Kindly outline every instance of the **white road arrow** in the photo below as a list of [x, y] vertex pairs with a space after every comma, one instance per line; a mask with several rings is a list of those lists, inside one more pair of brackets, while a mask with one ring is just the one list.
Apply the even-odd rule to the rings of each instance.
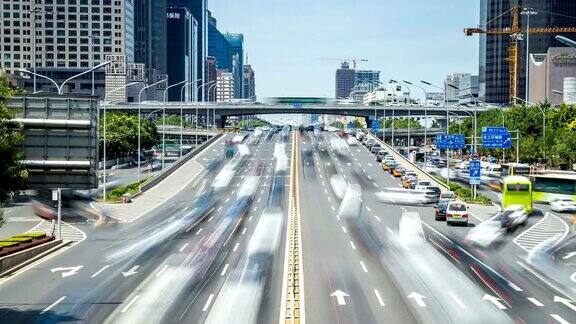
[[338, 305], [346, 305], [345, 297], [349, 297], [350, 296], [346, 293], [340, 290], [337, 290], [334, 292], [329, 296], [335, 297], [337, 297], [336, 298]]
[[491, 295], [487, 294], [486, 293], [483, 297], [483, 300], [488, 301], [492, 303], [501, 310], [504, 310], [508, 308], [500, 302], [500, 299]]
[[85, 266], [76, 266], [74, 267], [60, 267], [51, 269], [52, 274], [53, 273], [56, 272], [61, 271], [61, 275], [63, 278], [77, 274], [80, 269], [84, 267]]
[[564, 259], [569, 259], [575, 256], [576, 256], [576, 252], [569, 252], [571, 253], [567, 253], [563, 258]]
[[427, 307], [425, 302], [424, 301], [424, 300], [426, 297], [416, 292], [412, 292], [406, 297], [411, 298], [413, 298], [419, 307]]
[[560, 303], [563, 304], [568, 307], [574, 311], [576, 311], [576, 307], [572, 302], [572, 300], [564, 298], [557, 296], [554, 297], [554, 302]]
[[137, 273], [137, 269], [141, 266], [137, 265], [135, 266], [133, 266], [130, 270], [126, 272], [122, 272], [122, 274], [124, 277], [128, 277]]

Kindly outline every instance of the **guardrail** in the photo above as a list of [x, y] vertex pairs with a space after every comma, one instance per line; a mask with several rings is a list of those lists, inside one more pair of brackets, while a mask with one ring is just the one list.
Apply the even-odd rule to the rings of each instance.
[[395, 159], [398, 163], [402, 164], [405, 168], [413, 170], [418, 176], [420, 180], [428, 181], [435, 184], [439, 187], [444, 191], [449, 191], [449, 187], [446, 185], [438, 181], [431, 175], [427, 172], [395, 150], [394, 148], [372, 134], [368, 132], [368, 136], [372, 138], [379, 143], [388, 150], [388, 151]]
[[152, 188], [163, 180], [184, 164], [188, 162], [191, 159], [196, 156], [208, 146], [223, 136], [223, 133], [218, 133], [200, 145], [189, 152], [180, 159], [173, 163], [164, 170], [153, 177], [148, 181], [141, 186], [139, 194], [140, 194]]

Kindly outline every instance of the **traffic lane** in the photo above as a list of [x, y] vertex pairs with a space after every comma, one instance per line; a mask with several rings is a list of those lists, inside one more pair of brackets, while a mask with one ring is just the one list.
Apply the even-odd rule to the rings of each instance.
[[[236, 178], [242, 180], [244, 174], [249, 171], [252, 166], [258, 163], [264, 163], [263, 172], [260, 184], [253, 202], [238, 229], [236, 235], [229, 240], [225, 252], [225, 256], [219, 266], [214, 270], [214, 274], [197, 295], [179, 303], [182, 306], [177, 306], [180, 320], [196, 322], [203, 322], [211, 311], [225, 282], [235, 269], [247, 246], [260, 217], [269, 202], [270, 191], [274, 177], [275, 162], [273, 156], [275, 142], [261, 142], [252, 148], [254, 155], [249, 164], [240, 173]], [[274, 259], [262, 303], [260, 309], [259, 322], [274, 322], [279, 316], [277, 307], [281, 293], [282, 273], [283, 267], [279, 261], [283, 260], [283, 249]], [[287, 201], [283, 198], [283, 211], [287, 209]], [[283, 234], [280, 246], [283, 246], [285, 238]], [[290, 151], [290, 145], [286, 145], [288, 155]], [[289, 181], [285, 181], [285, 186], [289, 186]]]
[[[17, 292], [21, 291], [22, 286], [30, 286], [31, 291], [45, 292], [54, 291], [56, 295], [60, 295], [62, 291], [71, 291], [68, 288], [63, 286], [61, 281], [56, 281], [59, 275], [62, 278], [73, 278], [82, 269], [87, 270], [90, 265], [94, 264], [93, 255], [101, 255], [102, 251], [107, 251], [113, 243], [117, 240], [111, 235], [110, 237], [93, 239], [77, 245], [75, 249], [66, 249], [54, 255], [44, 263], [40, 263], [34, 266], [30, 267], [30, 270], [20, 274], [12, 280], [4, 283], [0, 288], [8, 292]], [[38, 293], [37, 295], [28, 297], [41, 299], [36, 304], [42, 305], [47, 303], [52, 300], [59, 300], [54, 297], [48, 296]], [[46, 287], [44, 281], [46, 274], [53, 274], [50, 283], [53, 284]], [[34, 301], [24, 299], [17, 302], [17, 304], [29, 304], [34, 305]], [[154, 213], [159, 217], [170, 217], [171, 213], [162, 215], [162, 211], [158, 210], [159, 214]], [[9, 293], [3, 293], [2, 298], [9, 298]], [[95, 274], [100, 269], [90, 269]], [[185, 201], [189, 203], [189, 198]], [[65, 272], [65, 276], [60, 275]]]
[[[316, 323], [330, 322], [349, 323], [398, 322], [415, 322], [414, 318], [392, 284], [369, 256], [360, 253], [361, 243], [356, 241], [347, 224], [335, 216], [339, 203], [327, 187], [326, 181], [305, 180], [300, 172], [300, 208], [301, 212], [304, 267], [304, 281], [306, 292], [306, 320]], [[320, 167], [319, 174], [326, 178], [327, 174]], [[323, 200], [318, 195], [324, 196]], [[305, 150], [306, 145], [302, 144]]]

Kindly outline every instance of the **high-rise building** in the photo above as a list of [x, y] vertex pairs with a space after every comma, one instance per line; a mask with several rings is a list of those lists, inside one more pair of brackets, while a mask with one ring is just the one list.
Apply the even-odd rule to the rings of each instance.
[[[164, 14], [166, 11], [166, 0], [134, 0], [134, 14], [135, 36], [134, 55], [136, 63], [143, 63], [146, 68], [146, 75], [149, 82], [152, 83], [156, 81], [157, 75], [165, 75], [167, 70], [167, 64], [166, 53], [167, 55], [166, 40], [167, 36], [166, 29], [166, 18]], [[148, 98], [151, 99], [160, 99], [158, 98]]]
[[[466, 76], [471, 75], [467, 73], [454, 73], [446, 76], [444, 80], [444, 88], [446, 97], [445, 99], [447, 104], [453, 104], [458, 103], [460, 97], [461, 79]], [[455, 87], [448, 86], [450, 85]]]
[[228, 41], [224, 35], [218, 30], [217, 25], [217, 21], [209, 12], [210, 22], [208, 28], [208, 55], [216, 59], [218, 63], [218, 67], [221, 69], [227, 69], [232, 72], [233, 64], [232, 62], [233, 58], [232, 49]]
[[[170, 59], [170, 64], [168, 64], [168, 77], [170, 85], [178, 83], [182, 81], [193, 81], [199, 69], [197, 65], [195, 45], [197, 44], [198, 28], [196, 21], [186, 7], [168, 7], [166, 11], [167, 23], [167, 55]], [[171, 87], [168, 92], [168, 99], [171, 101], [181, 101], [181, 87]], [[195, 101], [195, 92], [189, 89], [194, 89], [195, 85], [191, 85], [185, 88], [185, 101]]]
[[[564, 102], [573, 104], [576, 100], [576, 49], [571, 47], [550, 47], [546, 53], [536, 54], [531, 54], [530, 65], [530, 78], [529, 101], [534, 103], [543, 102], [549, 102], [554, 106], [558, 105]], [[559, 95], [558, 91], [563, 93]]]
[[[200, 85], [206, 82], [205, 78], [205, 62], [208, 55], [208, 29], [209, 21], [207, 4], [207, 0], [168, 0], [168, 6], [183, 7], [187, 8], [197, 22], [198, 30], [197, 44], [196, 48], [198, 53], [197, 58], [197, 65], [199, 68], [196, 74], [197, 78], [202, 80], [197, 84]], [[204, 93], [200, 88], [198, 95], [201, 101]]]
[[211, 102], [216, 102], [216, 84], [217, 80], [218, 62], [214, 57], [208, 55], [206, 62], [205, 72], [206, 74], [205, 79], [207, 84], [204, 88], [205, 96], [205, 100]]
[[248, 64], [243, 66], [243, 87], [244, 85], [243, 94], [243, 98], [253, 100], [251, 101], [255, 101], [257, 100], [255, 90], [255, 73], [251, 65]]
[[[509, 29], [512, 24], [512, 13], [508, 10], [517, 3], [524, 8], [529, 8], [538, 14], [530, 15], [530, 28], [545, 27], [575, 27], [576, 23], [572, 17], [576, 16], [576, 2], [563, 0], [518, 0], [514, 1], [506, 0], [480, 0], [480, 27], [484, 29]], [[509, 65], [507, 60], [510, 35], [480, 35], [480, 47], [479, 90], [481, 99], [489, 103], [506, 104], [510, 102], [509, 93]], [[546, 53], [549, 47], [564, 46], [554, 39], [556, 35], [563, 35], [570, 38], [570, 34], [530, 34], [530, 53]], [[526, 35], [522, 35], [524, 39], [519, 41], [518, 64], [519, 68], [517, 89], [518, 97], [525, 98], [526, 64]], [[520, 28], [527, 29], [527, 15], [520, 15]]]
[[[0, 9], [3, 25], [0, 29], [0, 64], [12, 75], [20, 68], [29, 69], [52, 78], [61, 83], [68, 78], [104, 61], [107, 55], [126, 56], [116, 61], [126, 64], [134, 63], [134, 13], [133, 0], [117, 1], [108, 0], [63, 2], [59, 1], [37, 1], [3, 0]], [[87, 74], [68, 82], [63, 92], [92, 93], [92, 74]], [[103, 99], [105, 90], [104, 68], [94, 72], [94, 93]], [[36, 91], [57, 92], [52, 83], [44, 79], [36, 78]], [[25, 89], [34, 90], [33, 78], [27, 74], [21, 74], [25, 79], [21, 84]], [[122, 70], [127, 71], [127, 64]]]
[[364, 89], [365, 87], [369, 91], [371, 91], [379, 86], [380, 78], [380, 71], [364, 70], [355, 70], [355, 86], [360, 87]]
[[234, 98], [242, 98], [243, 94], [243, 68], [242, 68], [244, 64], [243, 60], [244, 54], [244, 38], [243, 34], [235, 34], [227, 33], [223, 35], [228, 41], [231, 47], [233, 58], [233, 60], [237, 60], [236, 67], [231, 70], [234, 76], [236, 88]]
[[479, 76], [475, 75], [466, 74], [460, 78], [459, 83], [459, 93], [458, 104], [463, 105], [475, 105], [478, 103], [479, 83]]
[[216, 100], [218, 102], [225, 102], [230, 101], [234, 99], [235, 91], [235, 82], [234, 84], [235, 79], [233, 73], [229, 72], [226, 70], [217, 70]]
[[351, 92], [355, 85], [355, 70], [350, 68], [348, 62], [342, 62], [341, 68], [336, 70], [335, 85], [335, 95], [336, 99], [345, 99], [349, 97]]

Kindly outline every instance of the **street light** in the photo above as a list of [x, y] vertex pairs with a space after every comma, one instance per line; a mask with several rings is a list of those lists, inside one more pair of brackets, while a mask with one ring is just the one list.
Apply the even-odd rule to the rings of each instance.
[[36, 23], [37, 15], [42, 13], [44, 12], [42, 8], [38, 7], [35, 7], [29, 10], [28, 9], [28, 13], [32, 15], [33, 19], [32, 18], [33, 48], [33, 54], [32, 52], [33, 58], [33, 93], [36, 93], [37, 89], [36, 78], [36, 65], [37, 61], [36, 56], [36, 47], [37, 43], [36, 38]]
[[166, 109], [167, 93], [170, 88], [178, 86], [188, 82], [187, 80], [183, 80], [181, 81], [176, 83], [168, 86], [164, 89], [163, 94], [163, 102], [162, 133], [162, 143], [163, 151], [161, 163], [162, 167], [162, 170], [164, 170], [165, 160], [166, 151], [165, 132], [165, 123], [166, 113], [165, 115]]
[[[209, 87], [207, 92], [209, 97], [208, 101], [210, 102], [210, 98], [211, 98], [210, 94], [213, 88], [217, 87], [219, 83], [220, 82], [216, 81], [217, 82]], [[215, 114], [216, 108], [214, 105], [213, 112], [213, 121], [214, 131], [216, 131]], [[207, 131], [208, 129], [208, 124], [207, 126]], [[216, 101], [216, 98], [215, 99]]]
[[[199, 132], [198, 123], [198, 105], [196, 105], [196, 147], [198, 146], [198, 130]], [[205, 82], [201, 84], [196, 88], [196, 89], [197, 94], [199, 90], [204, 88], [205, 85], [211, 84], [216, 82], [216, 80], [212, 80], [214, 81]], [[202, 102], [204, 102], [204, 97], [205, 99], [204, 92], [202, 92], [202, 98], [203, 98]], [[206, 124], [208, 125], [208, 120], [206, 120]], [[208, 113], [208, 108], [206, 108], [207, 110], [207, 115]]]
[[529, 63], [530, 47], [529, 49], [530, 43], [530, 16], [538, 14], [538, 13], [530, 8], [524, 8], [524, 9], [521, 13], [521, 14], [527, 16], [526, 43], [526, 75], [525, 77], [526, 79], [525, 84], [526, 82], [525, 89], [525, 101], [526, 103], [529, 99]]
[[412, 85], [420, 89], [424, 92], [424, 109], [425, 115], [424, 136], [424, 162], [425, 160], [424, 168], [426, 172], [427, 151], [426, 147], [427, 145], [427, 129], [428, 125], [427, 108], [427, 99], [428, 95], [426, 90], [425, 88], [411, 82], [404, 80], [403, 82], [407, 84]]
[[103, 200], [105, 203], [106, 199], [106, 162], [107, 164], [106, 155], [106, 147], [107, 149], [106, 142], [106, 107], [111, 103], [107, 101], [109, 95], [114, 92], [121, 90], [136, 84], [143, 83], [138, 81], [136, 82], [132, 82], [122, 86], [113, 89], [106, 93], [103, 103], [103, 110], [104, 108], [103, 115]]
[[[410, 106], [411, 98], [411, 89], [406, 82], [402, 82], [408, 89], [409, 93], [409, 97], [408, 112], [408, 141], [407, 145], [408, 149], [408, 153], [410, 150], [411, 140], [410, 136], [411, 126], [411, 104]], [[399, 83], [394, 80], [390, 80], [397, 83]]]
[[78, 77], [91, 72], [95, 70], [108, 65], [112, 63], [109, 61], [107, 61], [100, 64], [80, 73], [73, 76], [67, 79], [59, 86], [56, 81], [46, 76], [30, 71], [26, 69], [16, 69], [16, 71], [29, 74], [46, 79], [52, 82], [56, 87], [59, 95], [62, 95], [63, 88], [66, 83]]
[[576, 41], [573, 40], [565, 37], [563, 36], [558, 35], [554, 38], [560, 42], [561, 42], [567, 45], [572, 47], [576, 47]]
[[543, 118], [543, 138], [544, 142], [543, 149], [543, 155], [545, 163], [546, 161], [546, 118], [545, 109], [535, 104], [525, 100], [518, 97], [514, 97], [514, 99], [519, 100], [525, 102], [527, 108], [530, 105], [536, 106], [541, 111]]
[[145, 90], [155, 86], [163, 82], [167, 82], [167, 78], [166, 78], [144, 87], [139, 91], [138, 100], [138, 144], [137, 171], [138, 169], [137, 174], [138, 183], [140, 184], [140, 175], [141, 153], [141, 118], [140, 120], [141, 112], [141, 107], [142, 95], [144, 91]]
[[[94, 58], [94, 39], [97, 38], [95, 39], [109, 40], [112, 38], [108, 37], [101, 37], [97, 34], [96, 33], [92, 33], [92, 34], [88, 36], [90, 40], [91, 44], [91, 55], [92, 65], [94, 66], [95, 61]], [[91, 74], [91, 95], [95, 95], [95, 76], [94, 69]]]
[[188, 81], [184, 83], [181, 88], [181, 102], [182, 102], [180, 110], [180, 158], [182, 158], [183, 154], [183, 147], [182, 149], [183, 143], [183, 133], [184, 129], [183, 124], [183, 113], [184, 93], [184, 89], [188, 86], [194, 84], [202, 79], [198, 79], [194, 81]]

